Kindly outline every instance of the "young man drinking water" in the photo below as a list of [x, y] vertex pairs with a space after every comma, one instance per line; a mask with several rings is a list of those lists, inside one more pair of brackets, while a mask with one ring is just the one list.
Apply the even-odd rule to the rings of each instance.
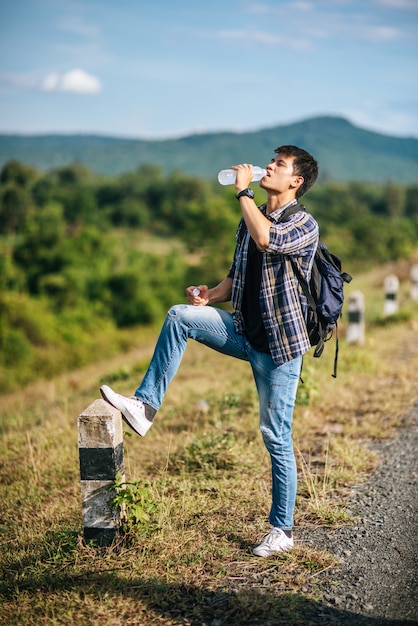
[[[243, 218], [237, 232], [237, 241], [233, 261], [226, 278], [210, 289], [207, 285], [189, 286], [186, 290], [188, 304], [174, 305], [168, 312], [149, 366], [133, 397], [123, 397], [105, 385], [100, 388], [103, 398], [121, 411], [124, 419], [137, 434], [144, 436], [151, 426], [169, 385], [178, 370], [189, 338], [193, 339], [226, 355], [248, 361], [251, 366], [259, 398], [260, 430], [265, 445], [270, 455], [272, 472], [272, 499], [269, 517], [272, 529], [260, 544], [252, 550], [255, 555], [263, 557], [291, 549], [294, 544], [292, 532], [297, 483], [297, 472], [292, 439], [292, 420], [303, 355], [311, 348], [305, 324], [308, 306], [292, 268], [292, 258], [297, 264], [308, 282], [319, 237], [318, 226], [313, 217], [302, 208], [284, 220], [279, 221], [286, 209], [291, 206], [315, 183], [318, 173], [317, 161], [307, 152], [295, 146], [285, 145], [277, 148], [259, 185], [267, 192], [267, 202], [259, 207], [254, 202], [254, 193], [249, 187], [252, 177], [252, 166], [247, 164], [233, 166], [237, 173], [235, 187]], [[233, 313], [211, 306], [226, 301], [232, 301]]]

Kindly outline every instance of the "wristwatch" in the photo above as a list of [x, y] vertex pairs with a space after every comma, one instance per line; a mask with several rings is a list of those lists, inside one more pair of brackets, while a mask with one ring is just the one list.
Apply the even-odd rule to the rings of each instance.
[[248, 188], [247, 188], [245, 189], [244, 189], [237, 194], [236, 193], [236, 198], [239, 200], [241, 196], [246, 196], [252, 199], [254, 198], [254, 192], [252, 189]]

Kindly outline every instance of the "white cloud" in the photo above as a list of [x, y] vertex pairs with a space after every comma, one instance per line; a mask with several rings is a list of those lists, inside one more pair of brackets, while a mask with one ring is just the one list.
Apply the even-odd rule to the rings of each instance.
[[81, 94], [94, 94], [99, 93], [102, 89], [102, 85], [99, 79], [83, 70], [78, 68], [76, 68], [62, 74], [54, 73], [48, 74], [42, 81], [40, 87], [42, 91], [57, 92], [65, 92]]
[[58, 90], [60, 78], [59, 74], [55, 73], [51, 73], [46, 76], [41, 83], [41, 90], [46, 91], [54, 91]]

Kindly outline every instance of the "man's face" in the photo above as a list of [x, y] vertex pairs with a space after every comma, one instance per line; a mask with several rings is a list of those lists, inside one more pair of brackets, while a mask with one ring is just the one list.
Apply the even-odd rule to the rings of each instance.
[[298, 175], [294, 174], [293, 167], [295, 157], [285, 155], [281, 153], [276, 155], [266, 167], [267, 173], [265, 177], [260, 182], [260, 187], [270, 191], [284, 192], [288, 190], [297, 188], [304, 179]]

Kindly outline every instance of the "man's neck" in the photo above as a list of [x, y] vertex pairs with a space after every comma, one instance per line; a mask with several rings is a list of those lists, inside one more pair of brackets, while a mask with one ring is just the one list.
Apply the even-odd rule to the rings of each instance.
[[296, 195], [293, 191], [292, 193], [286, 192], [287, 193], [269, 195], [267, 201], [267, 205], [266, 214], [270, 214], [293, 201], [296, 199]]

